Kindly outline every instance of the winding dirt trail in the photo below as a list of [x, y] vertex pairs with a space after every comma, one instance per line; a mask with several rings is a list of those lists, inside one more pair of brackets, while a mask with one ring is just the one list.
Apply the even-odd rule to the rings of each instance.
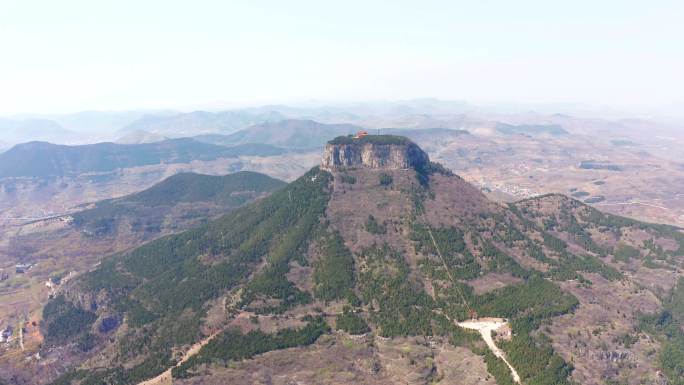
[[[477, 330], [481, 335], [486, 344], [496, 357], [501, 358], [509, 368], [515, 382], [519, 384], [521, 383], [519, 375], [512, 365], [508, 362], [503, 351], [497, 347], [491, 335], [492, 331], [508, 325], [507, 321], [501, 318], [478, 318], [462, 322], [457, 322], [457, 325], [463, 328], [473, 330]], [[450, 271], [449, 267], [440, 250], [426, 217], [424, 208], [422, 213], [423, 219], [427, 226], [427, 230], [433, 244], [442, 263], [449, 278], [454, 285], [467, 309], [470, 314], [475, 314], [472, 310], [468, 302]]]
[[184, 354], [181, 360], [175, 365], [167, 369], [167, 370], [155, 377], [139, 383], [138, 385], [172, 385], [172, 377], [171, 372], [173, 368], [180, 365], [185, 362], [193, 356], [198, 353], [201, 348], [209, 342], [217, 335], [223, 330], [220, 330], [198, 342], [192, 345]]
[[[179, 366], [198, 353], [200, 349], [226, 329], [220, 329], [194, 344], [186, 351], [181, 359], [173, 366], [155, 377], [136, 384], [139, 385], [172, 385], [172, 369]], [[247, 318], [256, 314], [249, 312], [241, 312], [235, 318]]]
[[503, 351], [497, 347], [491, 335], [491, 332], [500, 328], [508, 324], [504, 319], [498, 318], [479, 318], [481, 319], [470, 320], [462, 322], [458, 322], [457, 325], [465, 329], [476, 330], [480, 333], [483, 339], [495, 356], [501, 358], [509, 368], [515, 382], [521, 383], [519, 375], [512, 365], [508, 362]]
[[25, 349], [24, 343], [23, 340], [23, 326], [24, 322], [22, 322], [19, 326], [19, 344], [22, 351], [26, 350]]

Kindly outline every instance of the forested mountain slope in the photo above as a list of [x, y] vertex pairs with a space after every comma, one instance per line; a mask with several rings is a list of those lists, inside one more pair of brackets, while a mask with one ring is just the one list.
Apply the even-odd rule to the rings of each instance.
[[149, 188], [140, 192], [119, 198], [96, 202], [93, 207], [73, 214], [74, 225], [90, 235], [112, 235], [123, 225], [132, 227], [129, 232], [135, 233], [158, 232], [160, 228], [178, 225], [194, 218], [201, 220], [209, 218], [213, 215], [227, 212], [285, 185], [282, 181], [254, 172], [243, 171], [223, 176], [218, 176], [189, 173], [176, 174]]
[[[684, 235], [675, 227], [648, 224], [604, 214], [575, 200], [559, 195], [543, 196], [504, 206], [488, 200], [479, 190], [429, 159], [407, 139], [386, 137], [359, 141], [342, 137], [328, 144], [322, 165], [267, 197], [187, 232], [163, 237], [136, 249], [108, 257], [98, 267], [74, 280], [44, 309], [42, 328], [45, 339], [41, 353], [43, 379], [56, 384], [135, 384], [169, 370], [176, 383], [195, 384], [282, 382], [286, 378], [308, 383], [514, 384], [509, 368], [487, 348], [480, 336], [455, 324], [472, 317], [505, 318], [510, 329], [497, 330], [494, 339], [525, 384], [661, 383], [666, 375], [672, 383], [681, 383], [681, 321], [678, 278], [684, 257]], [[341, 163], [327, 157], [343, 153], [367, 154]], [[185, 350], [201, 341], [203, 345], [194, 356], [183, 358]], [[360, 148], [335, 149], [342, 145]]]

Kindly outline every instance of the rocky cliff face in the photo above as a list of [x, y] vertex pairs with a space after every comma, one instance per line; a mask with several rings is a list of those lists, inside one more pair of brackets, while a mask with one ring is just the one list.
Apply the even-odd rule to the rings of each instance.
[[362, 139], [358, 139], [348, 143], [328, 143], [323, 154], [322, 167], [326, 169], [355, 168], [396, 169], [419, 168], [429, 163], [429, 158], [427, 154], [414, 143], [407, 140], [404, 144], [394, 144], [376, 143]]

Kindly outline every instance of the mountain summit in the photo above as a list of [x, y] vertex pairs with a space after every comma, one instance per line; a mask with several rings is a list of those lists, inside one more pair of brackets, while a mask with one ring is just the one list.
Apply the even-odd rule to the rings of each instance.
[[402, 136], [388, 135], [359, 135], [355, 137], [349, 136], [341, 136], [327, 143], [323, 154], [322, 167], [326, 169], [336, 169], [362, 167], [380, 169], [406, 169], [410, 168], [419, 169], [426, 168], [429, 164], [429, 157], [423, 150], [407, 138]]

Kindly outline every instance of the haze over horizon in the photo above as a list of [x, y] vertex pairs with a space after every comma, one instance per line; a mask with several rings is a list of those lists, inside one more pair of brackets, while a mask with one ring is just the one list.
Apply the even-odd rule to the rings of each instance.
[[0, 46], [4, 55], [0, 63], [0, 115], [39, 113], [64, 113], [88, 110], [183, 109], [192, 106], [231, 105], [239, 106], [275, 103], [301, 103], [312, 100], [336, 102], [409, 99], [427, 97], [484, 104], [499, 103], [533, 104], [576, 103], [643, 112], [676, 114], [683, 104], [684, 66], [684, 26], [678, 21], [684, 6], [676, 1], [655, 1], [647, 8], [635, 1], [576, 2], [563, 4], [535, 1], [448, 2], [442, 1], [381, 3], [356, 1], [334, 4], [306, 1], [286, 2], [233, 2], [203, 1], [190, 4], [175, 1], [119, 2], [92, 2], [75, 0], [60, 2], [23, 1], [5, 4], [0, 15]]

